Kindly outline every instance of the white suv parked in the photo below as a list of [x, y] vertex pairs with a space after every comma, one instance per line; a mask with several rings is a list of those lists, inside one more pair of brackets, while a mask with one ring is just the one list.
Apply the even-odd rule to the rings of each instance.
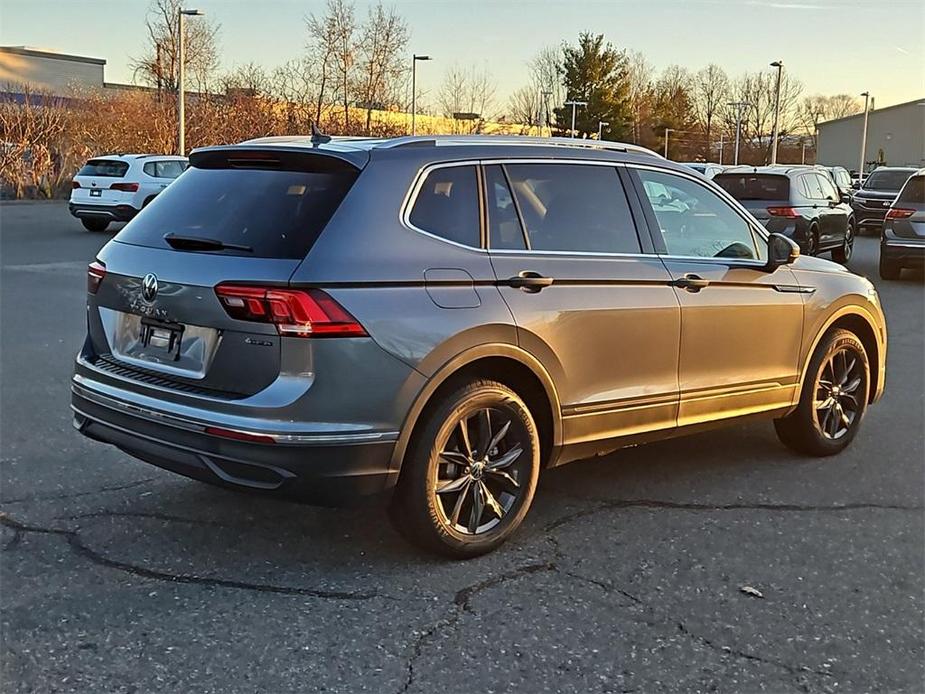
[[129, 221], [146, 205], [189, 166], [187, 158], [179, 156], [138, 154], [103, 156], [91, 159], [82, 167], [73, 180], [73, 188], [69, 204], [69, 213], [80, 219], [86, 229], [92, 231], [104, 231], [112, 221]]

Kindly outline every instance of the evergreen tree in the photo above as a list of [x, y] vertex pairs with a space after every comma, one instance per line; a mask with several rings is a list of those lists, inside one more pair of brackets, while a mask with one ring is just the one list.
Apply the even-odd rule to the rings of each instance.
[[[576, 128], [578, 137], [596, 134], [600, 120], [609, 123], [605, 139], [624, 139], [631, 134], [632, 121], [629, 100], [629, 79], [626, 55], [604, 41], [604, 35], [580, 34], [577, 46], [568, 45], [563, 48], [562, 71], [567, 100], [588, 102], [586, 107], [578, 107], [576, 114]], [[562, 106], [555, 110], [557, 128], [564, 133], [571, 129], [572, 106]]]

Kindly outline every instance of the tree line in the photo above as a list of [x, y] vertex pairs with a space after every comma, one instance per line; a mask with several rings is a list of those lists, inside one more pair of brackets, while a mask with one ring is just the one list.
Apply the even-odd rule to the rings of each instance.
[[[731, 75], [714, 63], [695, 70], [675, 64], [658, 71], [641, 52], [616, 47], [601, 34], [587, 32], [559, 45], [542, 47], [525, 66], [525, 83], [509, 94], [501, 94], [487, 64], [453, 64], [445, 67], [438, 87], [415, 95], [419, 113], [434, 116], [418, 132], [493, 132], [570, 135], [573, 101], [585, 102], [575, 113], [575, 135], [628, 141], [661, 151], [668, 132], [670, 157], [679, 160], [719, 160], [730, 164], [737, 117], [741, 111], [741, 162], [758, 164], [768, 161], [777, 75], [770, 69]], [[211, 16], [195, 17], [185, 22], [187, 92], [187, 141], [191, 147], [239, 141], [258, 136], [309, 132], [312, 122], [331, 134], [393, 136], [408, 133], [411, 102], [410, 25], [395, 9], [378, 3], [361, 15], [350, 0], [328, 0], [322, 11], [304, 17], [305, 42], [298, 56], [275, 68], [249, 63], [224, 72], [219, 69], [221, 27]], [[132, 62], [137, 90], [76, 91], [67, 99], [28, 90], [21, 100], [0, 102], [0, 174], [6, 194], [50, 196], [64, 194], [75, 169], [90, 155], [122, 151], [174, 152], [176, 148], [176, 102], [179, 78], [178, 17], [181, 0], [152, 0], [146, 22], [146, 44]], [[816, 124], [861, 111], [861, 101], [849, 95], [806, 95], [797, 77], [784, 70], [781, 88], [780, 161], [812, 160]]]

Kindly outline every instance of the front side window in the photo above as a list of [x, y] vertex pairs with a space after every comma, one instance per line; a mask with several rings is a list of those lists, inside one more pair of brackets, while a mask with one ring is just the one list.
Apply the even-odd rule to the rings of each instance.
[[814, 175], [808, 174], [800, 177], [808, 198], [816, 200], [821, 200], [825, 199], [825, 194], [821, 185], [821, 179]]
[[836, 201], [840, 198], [832, 183], [824, 176], [817, 174], [819, 184], [823, 194], [823, 199]]
[[548, 251], [616, 253], [640, 253], [641, 249], [635, 225], [619, 175], [614, 167], [577, 164], [513, 164], [504, 166], [526, 230], [531, 250]]
[[674, 256], [716, 258], [761, 259], [760, 253], [748, 222], [725, 201], [705, 186], [683, 177], [671, 174], [639, 169], [638, 174], [642, 182], [644, 191], [658, 224], [665, 251]]
[[419, 229], [453, 242], [474, 247], [480, 247], [480, 228], [477, 174], [474, 166], [454, 166], [435, 169], [428, 173], [418, 193], [409, 217], [410, 223]]

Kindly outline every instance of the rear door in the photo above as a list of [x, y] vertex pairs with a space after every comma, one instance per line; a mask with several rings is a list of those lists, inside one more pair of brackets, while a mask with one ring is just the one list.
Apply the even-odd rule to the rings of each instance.
[[679, 425], [685, 425], [789, 406], [797, 390], [799, 353], [802, 337], [803, 303], [798, 284], [788, 266], [768, 272], [764, 269], [768, 247], [763, 236], [726, 200], [692, 175], [640, 167], [627, 169], [634, 174], [655, 244], [667, 267], [681, 307], [681, 329], [679, 367]]
[[513, 313], [521, 345], [540, 359], [555, 379], [563, 408], [565, 441], [572, 444], [676, 426], [678, 345], [681, 312], [666, 267], [653, 252], [651, 242], [636, 231], [642, 215], [638, 200], [626, 195], [620, 168], [610, 164], [529, 162], [485, 163], [484, 176], [490, 254], [503, 298]]
[[236, 284], [271, 288], [284, 287], [359, 174], [356, 167], [321, 154], [290, 156], [238, 153], [204, 153], [189, 171], [161, 194], [156, 202], [128, 224], [99, 255], [107, 273], [96, 293], [91, 295], [88, 308], [91, 351], [106, 369], [120, 369], [140, 382], [173, 382], [202, 390], [245, 395], [257, 392], [278, 377], [285, 344], [273, 324], [234, 319], [215, 293], [217, 284]]

